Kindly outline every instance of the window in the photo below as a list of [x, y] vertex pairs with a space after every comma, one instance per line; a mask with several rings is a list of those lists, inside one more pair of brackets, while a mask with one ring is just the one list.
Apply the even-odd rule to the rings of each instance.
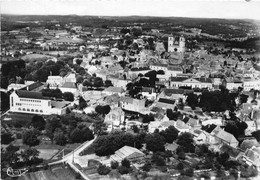
[[30, 111], [30, 109], [27, 109], [27, 111]]
[[18, 108], [19, 111], [21, 111], [21, 108]]
[[26, 111], [25, 107], [24, 109], [23, 107], [23, 111]]
[[11, 97], [11, 106], [13, 106], [13, 97]]
[[34, 112], [34, 109], [31, 109], [31, 112]]
[[36, 112], [38, 112], [38, 109], [36, 109]]
[[41, 109], [40, 112], [43, 112]]

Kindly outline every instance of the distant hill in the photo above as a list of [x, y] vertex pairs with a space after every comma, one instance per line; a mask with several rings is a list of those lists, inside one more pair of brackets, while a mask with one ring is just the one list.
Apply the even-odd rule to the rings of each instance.
[[[171, 32], [173, 27], [179, 27], [178, 31], [184, 28], [200, 28], [204, 32], [212, 35], [225, 34], [231, 34], [236, 37], [242, 37], [247, 35], [245, 34], [251, 30], [256, 30], [256, 26], [260, 26], [258, 21], [247, 19], [221, 19], [199, 18], [170, 17], [163, 17], [141, 16], [89, 16], [67, 15], [11, 15], [3, 14], [1, 18], [2, 24], [2, 31], [8, 31], [25, 27], [30, 26], [45, 26], [48, 24], [55, 23], [66, 24], [71, 23], [88, 27], [107, 27], [118, 26], [122, 27], [138, 25], [143, 27], [143, 29], [148, 30], [153, 28], [157, 28], [164, 31]], [[38, 24], [34, 23], [38, 20]]]

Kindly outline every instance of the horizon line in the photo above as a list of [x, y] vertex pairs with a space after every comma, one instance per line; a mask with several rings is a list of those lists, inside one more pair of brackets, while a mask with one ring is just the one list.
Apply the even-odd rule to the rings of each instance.
[[239, 18], [229, 17], [231, 18], [225, 17], [227, 18], [223, 17], [220, 18], [216, 17], [200, 17], [182, 16], [164, 16], [142, 15], [91, 15], [87, 14], [83, 15], [77, 14], [20, 14], [6, 13], [2, 13], [1, 16], [5, 15], [16, 16], [77, 16], [81, 17], [85, 16], [102, 17], [150, 17], [167, 18], [183, 18], [200, 19], [216, 19], [233, 20], [251, 20], [260, 21], [260, 16], [259, 19], [247, 18]]

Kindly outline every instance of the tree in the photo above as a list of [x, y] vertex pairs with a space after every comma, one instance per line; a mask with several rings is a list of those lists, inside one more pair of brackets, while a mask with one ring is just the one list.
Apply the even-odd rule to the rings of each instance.
[[217, 160], [221, 165], [224, 165], [227, 161], [229, 158], [229, 154], [226, 152], [222, 153], [221, 153], [219, 157], [218, 156]]
[[173, 141], [177, 139], [179, 131], [173, 126], [169, 126], [169, 127], [165, 129], [166, 130], [160, 132], [160, 134], [164, 137], [166, 142], [168, 143], [172, 143]]
[[114, 85], [112, 83], [111, 80], [106, 80], [105, 83], [105, 87], [109, 87]]
[[74, 97], [73, 93], [69, 92], [64, 92], [63, 95], [64, 100], [68, 101], [72, 101], [70, 102], [74, 101]]
[[30, 146], [34, 146], [38, 145], [40, 141], [37, 139], [37, 138], [39, 134], [39, 132], [38, 131], [33, 129], [34, 130], [28, 130], [23, 133], [23, 138], [22, 136], [23, 142], [23, 143]]
[[99, 167], [97, 169], [98, 174], [102, 175], [106, 175], [112, 170], [110, 168], [105, 165], [99, 165]]
[[64, 135], [64, 131], [63, 133], [60, 129], [56, 129], [55, 131], [53, 141], [54, 139], [55, 144], [62, 146], [64, 146], [66, 144], [67, 140], [66, 136]]
[[14, 139], [11, 133], [7, 132], [3, 132], [5, 133], [1, 133], [1, 143], [3, 144], [7, 144], [11, 143]]
[[98, 77], [95, 77], [94, 79], [93, 86], [96, 87], [102, 87], [103, 86], [103, 82], [102, 78]]
[[166, 74], [165, 73], [163, 70], [159, 70], [158, 69], [157, 74], [162, 75]]
[[23, 160], [23, 161], [26, 165], [30, 165], [34, 163], [38, 160], [39, 152], [37, 149], [33, 148], [29, 148], [21, 152], [21, 156]]
[[46, 134], [51, 140], [53, 140], [54, 134], [54, 133], [56, 129], [61, 127], [60, 118], [57, 116], [53, 116], [49, 119], [47, 119], [45, 128]]
[[143, 123], [151, 123], [149, 122], [154, 121], [154, 116], [150, 114], [149, 115], [145, 114], [147, 115], [144, 115], [143, 119]]
[[121, 165], [127, 168], [130, 168], [130, 161], [128, 159], [124, 159], [121, 161]]
[[145, 137], [145, 141], [147, 150], [155, 152], [158, 151], [164, 151], [165, 149], [164, 147], [165, 141], [164, 137], [157, 133], [152, 133], [154, 134], [149, 134]]
[[194, 152], [194, 148], [195, 148], [193, 144], [193, 137], [191, 133], [185, 132], [181, 134], [180, 134], [177, 139], [177, 144], [178, 144], [183, 147], [185, 153], [186, 152]]
[[130, 169], [124, 166], [119, 166], [118, 168], [118, 172], [123, 175], [124, 174], [128, 174], [130, 171]]
[[149, 81], [151, 86], [155, 86], [156, 77], [157, 73], [155, 70], [154, 70], [147, 72], [145, 75], [145, 77], [149, 77]]
[[[1, 111], [5, 111], [6, 110], [10, 107], [9, 100], [10, 102], [9, 98], [10, 100], [9, 94], [1, 91], [1, 97], [0, 95], [1, 99], [1, 109], [0, 107]], [[3, 80], [1, 77], [1, 84]]]
[[116, 161], [112, 161], [111, 160], [110, 165], [112, 169], [116, 169], [119, 165], [120, 164]]
[[20, 148], [18, 146], [14, 146], [11, 144], [5, 148], [6, 149], [2, 148], [1, 149], [1, 163], [2, 167], [6, 167], [6, 168], [10, 167], [10, 166], [14, 168], [15, 167], [17, 166], [17, 162], [19, 161], [19, 154], [18, 152]]
[[236, 124], [235, 121], [229, 120], [224, 129], [225, 131], [230, 133], [234, 135], [234, 137], [239, 138], [237, 137], [241, 134], [239, 134], [239, 129]]
[[158, 166], [165, 166], [166, 165], [165, 161], [163, 157], [156, 153], [154, 153], [152, 157], [152, 161]]
[[256, 130], [258, 131], [255, 131], [251, 133], [253, 137], [255, 137], [258, 142], [260, 142], [260, 130]]
[[79, 101], [79, 109], [81, 110], [85, 108], [86, 106], [87, 108], [87, 103], [84, 98], [80, 96]]
[[150, 171], [150, 170], [152, 167], [151, 163], [147, 161], [141, 168], [142, 170], [147, 172]]
[[193, 168], [189, 168], [185, 170], [184, 169], [183, 175], [185, 175], [191, 177], [193, 176], [194, 172]]
[[46, 123], [43, 117], [38, 115], [37, 115], [33, 116], [33, 117], [31, 121], [31, 125], [36, 129], [40, 131], [44, 130], [45, 128]]
[[197, 108], [198, 104], [198, 98], [196, 94], [192, 93], [188, 94], [186, 101], [188, 106], [189, 106], [194, 110], [196, 106]]
[[181, 170], [183, 170], [184, 166], [183, 163], [179, 162], [176, 167], [176, 169]]
[[109, 105], [102, 106], [98, 105], [97, 107], [96, 105], [95, 111], [100, 114], [104, 115], [103, 116], [109, 113], [111, 109]]

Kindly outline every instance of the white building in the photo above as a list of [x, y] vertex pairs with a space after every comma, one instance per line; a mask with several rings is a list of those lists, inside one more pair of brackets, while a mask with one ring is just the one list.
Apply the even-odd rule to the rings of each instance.
[[145, 101], [146, 101], [145, 99], [141, 99], [141, 100], [128, 97], [122, 97], [121, 101], [121, 105], [122, 109], [129, 110], [127, 111], [141, 112], [143, 108], [144, 109], [145, 107]]
[[60, 87], [63, 83], [64, 81], [62, 77], [60, 76], [48, 76], [48, 78], [46, 82], [48, 85], [49, 83], [50, 88], [55, 88]]
[[8, 91], [13, 90], [18, 90], [23, 88], [27, 86], [28, 85], [22, 84], [11, 83], [8, 87], [7, 89]]
[[39, 92], [33, 92], [21, 90], [18, 90], [13, 92], [10, 96], [10, 111], [13, 112], [27, 113], [34, 114], [42, 114], [46, 115], [55, 114], [65, 114], [66, 110], [66, 108], [70, 103], [71, 102], [63, 101], [64, 102], [53, 101], [47, 97], [45, 97]]
[[256, 90], [260, 90], [260, 79], [251, 79], [249, 80], [244, 80], [243, 85], [244, 91], [250, 91], [252, 89]]
[[194, 88], [207, 88], [212, 89], [213, 87], [213, 83], [211, 79], [209, 78], [194, 78], [178, 77], [171, 77], [170, 80], [170, 87], [177, 87], [177, 88], [182, 86]]

